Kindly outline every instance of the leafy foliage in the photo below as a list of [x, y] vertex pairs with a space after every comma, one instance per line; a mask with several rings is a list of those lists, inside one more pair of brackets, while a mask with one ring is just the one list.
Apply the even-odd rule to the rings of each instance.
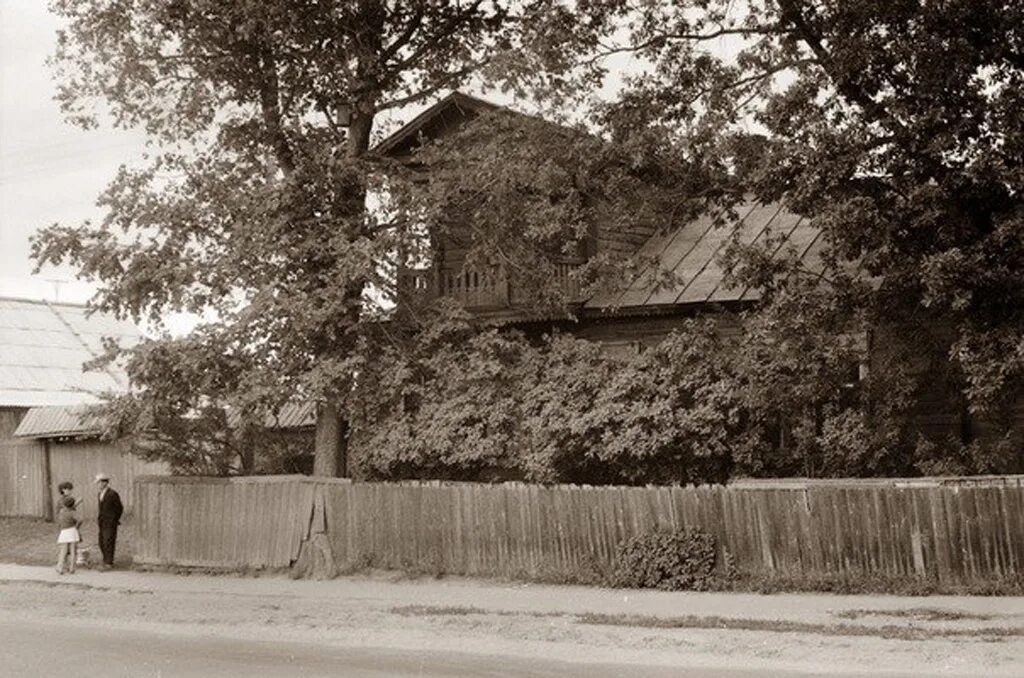
[[[370, 477], [471, 476], [499, 465], [541, 480], [694, 482], [738, 473], [836, 475], [1021, 469], [1021, 420], [1012, 413], [1024, 390], [1024, 136], [1024, 6], [992, 0], [953, 0], [941, 4], [884, 0], [594, 0], [585, 3], [255, 2], [60, 0], [54, 7], [69, 22], [55, 58], [61, 77], [60, 99], [69, 117], [89, 127], [98, 100], [119, 124], [144, 126], [157, 144], [150, 167], [120, 172], [100, 201], [108, 215], [101, 224], [46, 229], [34, 245], [39, 263], [70, 261], [102, 285], [97, 307], [136, 318], [185, 309], [215, 318], [186, 340], [163, 339], [133, 351], [129, 372], [153, 400], [136, 411], [168, 411], [172, 422], [229, 404], [254, 422], [289, 398], [348, 403]], [[649, 233], [651, 223], [667, 229], [699, 212], [723, 213], [749, 195], [805, 214], [821, 232], [823, 274], [805, 269], [799, 252], [780, 250], [776, 239], [732, 243], [721, 259], [730, 283], [762, 290], [762, 298], [733, 342], [696, 325], [624, 365], [608, 365], [591, 346], [560, 337], [545, 342], [497, 331], [478, 333], [442, 307], [386, 315], [400, 265], [438, 255], [424, 226], [465, 236], [469, 263], [506, 266], [537, 306], [566, 310], [557, 290], [545, 287], [559, 259], [589, 256], [580, 278], [588, 290], [612, 283], [630, 247], [587, 251], [606, 234]], [[504, 113], [493, 114], [423, 151], [419, 174], [366, 153], [378, 116], [479, 76], [566, 112], [605, 84], [609, 60], [625, 53], [642, 67], [574, 129]], [[921, 431], [922, 406], [961, 423], [957, 431]], [[370, 192], [382, 198], [379, 212], [365, 209]], [[934, 392], [942, 403], [919, 403]]]
[[431, 345], [441, 337], [431, 332], [416, 335], [413, 349], [388, 355], [388, 370], [363, 376], [357, 426], [360, 430], [358, 467], [371, 478], [437, 477], [466, 479], [479, 478], [482, 471], [502, 469], [508, 474], [543, 482], [620, 483], [628, 484], [721, 482], [730, 474], [733, 438], [740, 426], [726, 376], [703, 358], [716, 342], [712, 328], [696, 324], [631, 363], [621, 364], [606, 359], [598, 345], [560, 335], [533, 344], [520, 335], [492, 330], [476, 334], [468, 324], [456, 321], [449, 327], [442, 346]]
[[[687, 322], [657, 345], [629, 358], [610, 359], [598, 344], [561, 334], [532, 340], [516, 332], [478, 329], [462, 314], [391, 345], [373, 368], [361, 373], [354, 423], [358, 433], [357, 467], [363, 477], [383, 479], [422, 478], [476, 479], [518, 478], [547, 483], [625, 484], [722, 482], [731, 476], [853, 477], [1017, 472], [1019, 463], [1014, 435], [967, 445], [957, 440], [922, 438], [916, 414], [917, 387], [911, 358], [898, 350], [870, 359], [871, 371], [860, 372], [867, 357], [863, 334], [845, 333], [844, 313], [812, 292], [791, 296], [786, 290], [769, 306], [748, 317]], [[1012, 409], [1002, 416], [1013, 421]]]
[[714, 577], [716, 561], [715, 537], [699, 530], [670, 532], [654, 532], [637, 535], [619, 546], [616, 555], [615, 568], [610, 581], [613, 586], [628, 588], [655, 588], [665, 590], [705, 590], [711, 587]]
[[474, 333], [465, 316], [460, 314], [416, 335], [408, 352], [393, 347], [378, 360], [367, 364], [360, 376], [359, 393], [352, 415], [358, 447], [363, 453], [354, 461], [362, 474], [376, 478], [405, 478], [428, 477], [459, 478], [475, 477], [487, 470], [513, 467], [512, 454], [519, 445], [517, 376], [529, 347], [519, 336], [495, 332]]
[[[908, 400], [942, 384], [949, 402], [981, 421], [1021, 398], [1024, 363], [1019, 349], [1024, 339], [1024, 208], [1020, 168], [1024, 150], [1020, 121], [1006, 114], [1024, 103], [1024, 65], [1019, 56], [1024, 39], [1024, 9], [1016, 4], [962, 0], [941, 4], [871, 0], [765, 0], [738, 5], [727, 0], [695, 3], [607, 1], [598, 12], [623, 28], [594, 58], [627, 51], [649, 64], [648, 76], [634, 78], [619, 98], [604, 108], [610, 128], [666, 129], [684, 141], [677, 146], [679, 155], [732, 166], [732, 181], [719, 179], [721, 188], [741, 188], [764, 200], [782, 199], [821, 229], [826, 275], [810, 277], [797, 256], [769, 257], [775, 243], [735, 244], [725, 261], [736, 282], [765, 289], [765, 320], [755, 320], [754, 337], [781, 350], [765, 352], [743, 370], [763, 370], [753, 382], [771, 386], [760, 395], [807, 421], [794, 427], [794, 450], [821, 436], [847, 451], [853, 438], [867, 438], [862, 461], [884, 473], [887, 466], [869, 458], [913, 446], [902, 419], [911, 407]], [[892, 375], [873, 365], [860, 413], [844, 412], [838, 373], [846, 348], [826, 340], [822, 320], [840, 332], [885, 330]], [[923, 351], [904, 351], [922, 336], [946, 335], [927, 346], [929, 365], [943, 365], [939, 376], [920, 366]], [[964, 425], [958, 445], [977, 448], [1003, 444], [985, 442]], [[801, 350], [789, 350], [797, 335], [785, 326], [791, 316], [808, 331]], [[1021, 423], [1008, 421], [991, 439], [1019, 436]], [[715, 49], [720, 40], [730, 40], [735, 50]]]
[[[352, 390], [354, 349], [368, 325], [378, 322], [394, 296], [396, 258], [408, 245], [408, 230], [388, 207], [387, 162], [369, 153], [374, 126], [389, 112], [456, 87], [495, 63], [507, 82], [526, 87], [534, 76], [502, 55], [533, 45], [552, 66], [558, 63], [558, 47], [534, 33], [532, 16], [565, 16], [562, 3], [539, 0], [520, 3], [279, 0], [55, 0], [53, 9], [63, 22], [53, 62], [58, 78], [58, 100], [70, 121], [88, 129], [110, 119], [119, 126], [145, 129], [152, 144], [147, 166], [120, 169], [98, 202], [107, 212], [100, 223], [56, 224], [41, 231], [32, 247], [38, 265], [69, 262], [100, 287], [92, 305], [105, 311], [159, 324], [167, 314], [184, 311], [201, 315], [207, 322], [185, 341], [164, 336], [137, 349], [112, 350], [112, 357], [127, 352], [129, 376], [142, 394], [138, 408], [120, 408], [121, 415], [161, 409], [148, 423], [159, 427], [247, 400], [261, 401], [245, 414], [291, 399], [325, 403], [320, 419], [331, 420]], [[334, 475], [340, 441], [318, 436], [317, 470]], [[371, 191], [384, 203], [376, 212], [366, 209]]]

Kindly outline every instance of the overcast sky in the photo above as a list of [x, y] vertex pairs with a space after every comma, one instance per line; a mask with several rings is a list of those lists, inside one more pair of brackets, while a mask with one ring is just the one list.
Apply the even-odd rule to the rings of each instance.
[[29, 251], [29, 236], [40, 227], [56, 222], [74, 224], [99, 214], [94, 201], [120, 164], [140, 156], [144, 145], [142, 134], [106, 129], [85, 132], [64, 123], [58, 105], [53, 101], [54, 85], [45, 60], [53, 50], [57, 20], [48, 12], [46, 0], [0, 0], [0, 295], [54, 299], [57, 286], [48, 280], [69, 281], [59, 286], [61, 301], [85, 301], [91, 293], [88, 285], [74, 282], [74, 270], [47, 270], [33, 277]]

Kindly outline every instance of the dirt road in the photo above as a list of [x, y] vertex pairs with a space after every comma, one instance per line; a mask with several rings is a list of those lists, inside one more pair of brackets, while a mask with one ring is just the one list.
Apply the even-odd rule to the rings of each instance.
[[[386, 648], [342, 648], [311, 644], [215, 638], [191, 638], [157, 633], [63, 625], [58, 620], [44, 623], [0, 623], [0, 654], [4, 659], [4, 676], [41, 676], [53, 673], [53, 649], [59, 648], [63, 666], [72, 667], [80, 675], [134, 678], [183, 677], [218, 678], [258, 676], [262, 678], [327, 677], [365, 678], [396, 677], [478, 678], [504, 676], [539, 678], [616, 678], [636, 672], [635, 667], [619, 664], [581, 664], [523, 657], [450, 652], [397, 650]], [[705, 668], [686, 674], [703, 678], [755, 678], [760, 672]], [[653, 678], [679, 678], [680, 668], [646, 666], [641, 675]], [[808, 674], [787, 672], [775, 678], [806, 678]]]
[[[115, 665], [137, 669], [120, 675], [588, 675], [623, 675], [625, 664], [632, 675], [744, 676], [765, 675], [1015, 676], [1024, 674], [1024, 598], [904, 598], [880, 596], [697, 594], [601, 590], [576, 587], [520, 586], [457, 579], [394, 581], [384, 576], [313, 582], [274, 578], [183, 576], [129, 572], [85, 573], [63, 578], [46, 569], [0, 565], [0, 641], [4, 659], [18, 659], [21, 675], [33, 675], [65, 643], [86, 667], [97, 647], [116, 648], [123, 655], [107, 655]], [[350, 657], [352, 670], [338, 674], [332, 669], [341, 656]], [[149, 665], [163, 657], [171, 663]]]

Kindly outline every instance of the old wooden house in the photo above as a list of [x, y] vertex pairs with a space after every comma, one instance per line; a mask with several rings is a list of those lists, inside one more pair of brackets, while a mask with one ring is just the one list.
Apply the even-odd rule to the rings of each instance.
[[[538, 314], [530, 301], [498, 266], [485, 271], [467, 265], [464, 245], [446, 239], [435, 243], [429, 264], [400, 271], [404, 288], [429, 297], [446, 296], [457, 300], [478, 319], [541, 334], [554, 328], [601, 344], [610, 355], [631, 355], [661, 341], [686, 318], [713, 313], [724, 333], [738, 331], [738, 313], [753, 306], [761, 296], [758, 289], [726, 286], [720, 257], [733, 237], [746, 244], [770, 243], [773, 256], [795, 253], [803, 270], [822, 271], [823, 235], [806, 216], [792, 213], [780, 204], [762, 204], [752, 201], [737, 207], [735, 218], [722, 225], [706, 215], [666, 231], [656, 223], [633, 224], [625, 231], [598, 226], [590, 243], [579, 252], [579, 256], [559, 262], [555, 275], [571, 300], [564, 313], [552, 315]], [[415, 166], [417, 149], [425, 142], [451, 134], [480, 115], [500, 109], [496, 104], [457, 92], [446, 96], [382, 142], [376, 151]], [[949, 437], [968, 442], [993, 430], [986, 421], [972, 416], [961, 403], [953, 402], [941, 381], [926, 374], [917, 397], [915, 419], [922, 432], [936, 439]], [[570, 272], [591, 257], [603, 252], [618, 256], [636, 256], [647, 266], [616, 289], [584, 298]], [[851, 365], [850, 378], [854, 382], [869, 370], [885, 343], [870, 329], [862, 336], [863, 356], [859, 364]], [[1024, 423], [1024, 398], [1013, 415]]]
[[[662, 340], [683, 319], [708, 311], [736, 312], [758, 300], [758, 290], [727, 288], [718, 258], [734, 234], [747, 244], [771, 237], [777, 252], [793, 247], [807, 267], [820, 267], [821, 236], [807, 218], [789, 212], [780, 205], [750, 203], [739, 206], [735, 220], [722, 226], [706, 215], [667, 232], [657, 223], [633, 222], [626, 228], [598, 223], [578, 255], [557, 261], [553, 274], [569, 300], [564, 313], [539, 314], [530, 299], [498, 265], [483, 271], [466, 262], [467, 245], [448, 233], [433, 244], [431, 260], [422, 266], [401, 268], [399, 289], [433, 298], [441, 296], [454, 298], [481, 321], [541, 329], [555, 326], [582, 337], [602, 343], [611, 353], [629, 353]], [[417, 148], [425, 142], [451, 134], [478, 116], [501, 108], [491, 102], [455, 92], [436, 103], [378, 145], [375, 151], [414, 166]], [[620, 258], [635, 257], [647, 267], [618, 287], [585, 298], [572, 272], [589, 258], [602, 254]]]

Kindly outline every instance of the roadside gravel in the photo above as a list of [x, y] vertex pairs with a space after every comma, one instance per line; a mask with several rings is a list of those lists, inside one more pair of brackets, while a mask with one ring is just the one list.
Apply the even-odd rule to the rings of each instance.
[[1024, 675], [1024, 598], [779, 595], [629, 591], [560, 586], [515, 585], [464, 579], [395, 580], [387, 575], [351, 577], [328, 581], [295, 581], [282, 577], [251, 578], [131, 572], [83, 572], [62, 578], [47, 568], [0, 565], [0, 616], [4, 619], [61, 619], [73, 624], [154, 630], [161, 633], [309, 642], [352, 647], [381, 647], [528, 656], [579, 662], [623, 662], [646, 665], [804, 670], [820, 675], [866, 672], [899, 675]]

